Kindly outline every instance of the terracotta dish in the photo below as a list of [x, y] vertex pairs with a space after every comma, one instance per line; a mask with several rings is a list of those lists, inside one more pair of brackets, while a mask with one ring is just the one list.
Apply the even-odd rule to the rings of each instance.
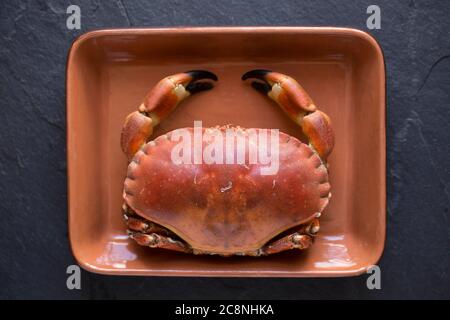
[[[108, 30], [89, 32], [76, 40], [69, 53], [67, 69], [67, 125], [69, 233], [73, 254], [80, 265], [89, 271], [108, 274], [193, 276], [273, 276], [282, 277], [347, 276], [360, 274], [379, 260], [384, 248], [386, 226], [385, 133], [385, 75], [383, 54], [377, 42], [363, 31], [341, 28], [249, 27], [225, 28], [195, 28]], [[191, 127], [195, 120], [202, 120], [204, 128], [230, 124], [246, 128], [273, 128], [306, 142], [298, 126], [263, 96], [256, 94], [241, 82], [241, 76], [248, 70], [269, 69], [288, 74], [299, 82], [314, 99], [315, 104], [332, 119], [335, 136], [335, 147], [328, 159], [332, 199], [320, 218], [320, 230], [311, 249], [301, 251], [293, 250], [257, 258], [236, 256], [226, 257], [185, 254], [167, 250], [145, 248], [129, 239], [122, 216], [122, 193], [128, 160], [120, 148], [121, 130], [124, 118], [138, 106], [149, 89], [165, 76], [193, 69], [209, 70], [219, 77], [214, 89], [187, 99], [155, 128], [153, 135], [157, 137], [178, 128]]]

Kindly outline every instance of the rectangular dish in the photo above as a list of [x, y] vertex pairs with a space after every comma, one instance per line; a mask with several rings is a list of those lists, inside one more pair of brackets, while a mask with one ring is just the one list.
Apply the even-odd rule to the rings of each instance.
[[[72, 251], [80, 266], [92, 272], [127, 275], [285, 277], [351, 276], [360, 274], [379, 260], [384, 248], [386, 225], [386, 208], [385, 69], [382, 51], [376, 41], [364, 31], [342, 28], [258, 27], [214, 27], [210, 28], [135, 29], [93, 31], [83, 35], [74, 42], [69, 54], [67, 68], [67, 132], [69, 232]], [[268, 101], [243, 85], [240, 76], [246, 71], [257, 68], [271, 69], [293, 76], [307, 89], [318, 107], [331, 116], [336, 134], [336, 145], [329, 162], [333, 198], [321, 218], [321, 230], [314, 245], [304, 252], [288, 252], [261, 258], [241, 257], [224, 258], [209, 256], [195, 256], [140, 247], [128, 239], [121, 213], [123, 183], [127, 162], [119, 146], [121, 128], [125, 116], [136, 109], [149, 89], [159, 80], [168, 75], [192, 69], [206, 69], [218, 74], [220, 81], [207, 100], [196, 95], [185, 101], [156, 129], [155, 136], [176, 128], [192, 126], [194, 120], [202, 120], [204, 126], [232, 124], [248, 127], [276, 128], [300, 138], [300, 129]]]

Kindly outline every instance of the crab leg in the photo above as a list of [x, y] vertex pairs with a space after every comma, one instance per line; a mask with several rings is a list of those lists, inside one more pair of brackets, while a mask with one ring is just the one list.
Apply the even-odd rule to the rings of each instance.
[[202, 91], [211, 89], [213, 86], [211, 82], [202, 80], [210, 80], [217, 81], [217, 76], [209, 71], [199, 70], [194, 70], [169, 76], [163, 79], [148, 93], [143, 102], [136, 111], [129, 114], [126, 119], [123, 126], [121, 140], [121, 146], [123, 151], [127, 156], [130, 161], [135, 153], [145, 144], [152, 134], [155, 126], [159, 124], [161, 120], [168, 116], [176, 107], [180, 102], [190, 95]]
[[124, 203], [122, 209], [123, 216], [127, 224], [128, 229], [133, 232], [150, 233], [155, 233], [166, 236], [175, 236], [170, 230], [149, 221], [143, 218], [138, 215]]
[[259, 255], [267, 255], [276, 253], [292, 249], [307, 249], [313, 242], [314, 236], [318, 232], [320, 227], [318, 219], [314, 219], [309, 223], [301, 226], [297, 231], [293, 233], [283, 237], [266, 245], [259, 251]]
[[139, 245], [146, 246], [153, 248], [159, 248], [171, 250], [180, 252], [191, 253], [192, 249], [186, 244], [180, 241], [155, 233], [150, 233], [150, 234], [138, 232], [129, 231], [129, 237], [135, 240]]
[[311, 236], [295, 233], [291, 235], [284, 237], [274, 242], [267, 246], [263, 247], [261, 255], [267, 255], [276, 253], [292, 249], [306, 249], [311, 246], [313, 240]]
[[168, 230], [155, 224], [148, 221], [144, 221], [144, 220], [137, 217], [130, 217], [126, 215], [124, 215], [127, 223], [127, 226], [130, 230], [145, 233], [157, 233], [165, 236], [169, 236], [173, 234]]
[[170, 230], [151, 222], [139, 216], [125, 204], [122, 207], [123, 214], [127, 224], [129, 237], [135, 240], [138, 244], [151, 247], [169, 249], [184, 252], [193, 252], [188, 245], [180, 241], [172, 239], [176, 236]]
[[326, 161], [334, 146], [334, 135], [331, 124], [330, 118], [324, 112], [317, 110], [316, 106], [308, 94], [296, 80], [286, 75], [268, 70], [258, 69], [247, 72], [242, 77], [242, 81], [253, 78], [259, 81], [252, 81], [252, 86], [257, 90], [267, 95], [279, 105], [285, 112], [292, 119], [301, 127], [311, 144], [322, 159]]

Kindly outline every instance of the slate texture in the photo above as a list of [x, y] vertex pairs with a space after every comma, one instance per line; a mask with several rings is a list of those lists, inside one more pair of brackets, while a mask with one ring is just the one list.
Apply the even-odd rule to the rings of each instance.
[[[0, 298], [181, 298], [259, 298], [263, 299], [336, 298], [450, 298], [450, 160], [450, 1], [281, 1], [147, 1], [143, 0], [91, 1], [0, 1], [0, 212], [1, 216], [0, 277]], [[369, 291], [366, 287], [367, 276], [332, 279], [253, 279], [130, 277], [109, 277], [82, 272], [82, 289], [69, 291], [66, 287], [66, 267], [74, 262], [67, 239], [67, 218], [65, 124], [65, 72], [67, 52], [73, 40], [79, 35], [92, 29], [126, 27], [236, 25], [348, 26], [366, 30], [367, 6], [377, 4], [381, 9], [381, 30], [370, 30], [384, 49], [387, 67], [388, 232], [386, 249], [380, 264], [382, 271], [382, 289]], [[82, 14], [82, 29], [74, 32], [66, 28], [66, 9], [71, 4], [79, 4]]]

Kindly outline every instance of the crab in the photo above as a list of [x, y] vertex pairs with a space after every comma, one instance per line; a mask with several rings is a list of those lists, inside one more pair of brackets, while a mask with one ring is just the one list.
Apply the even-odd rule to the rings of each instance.
[[[260, 164], [177, 164], [172, 161], [171, 153], [176, 143], [172, 138], [176, 131], [171, 131], [152, 140], [153, 129], [183, 100], [190, 95], [213, 88], [218, 78], [211, 71], [193, 70], [169, 76], [161, 80], [147, 95], [138, 109], [127, 116], [122, 129], [121, 146], [129, 162], [123, 190], [123, 212], [129, 237], [140, 245], [192, 254], [205, 254], [225, 256], [263, 256], [293, 249], [305, 249], [311, 246], [320, 228], [319, 219], [331, 196], [327, 159], [334, 147], [334, 135], [330, 119], [325, 113], [317, 109], [311, 98], [295, 79], [280, 73], [260, 69], [247, 72], [242, 76], [242, 80], [252, 79], [251, 86], [274, 100], [289, 117], [299, 125], [308, 140], [308, 145], [285, 133], [279, 132], [279, 171], [273, 175], [259, 175]], [[251, 130], [227, 125], [214, 128], [202, 128], [202, 132], [231, 130], [241, 135], [248, 144]], [[202, 147], [207, 147], [209, 143], [204, 141]]]

